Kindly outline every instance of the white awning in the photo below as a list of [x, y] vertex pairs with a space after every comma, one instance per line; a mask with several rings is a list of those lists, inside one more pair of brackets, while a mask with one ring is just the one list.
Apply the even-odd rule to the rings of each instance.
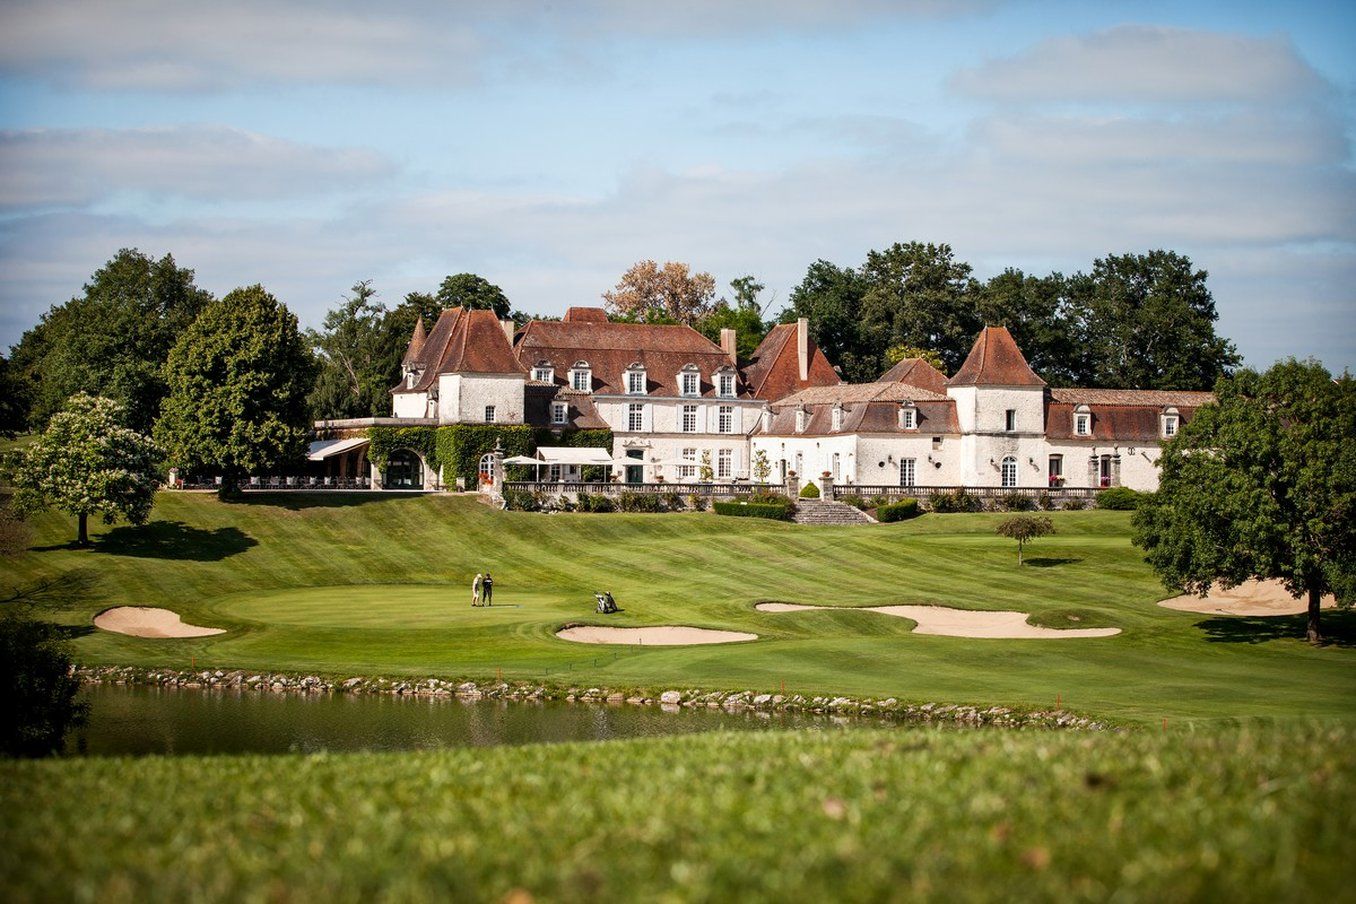
[[327, 458], [345, 453], [368, 444], [369, 440], [366, 436], [346, 439], [317, 441], [309, 443], [308, 459], [312, 461], [322, 461]]
[[607, 465], [612, 463], [612, 458], [608, 450], [601, 448], [573, 447], [538, 447], [537, 451], [543, 464], [580, 465]]

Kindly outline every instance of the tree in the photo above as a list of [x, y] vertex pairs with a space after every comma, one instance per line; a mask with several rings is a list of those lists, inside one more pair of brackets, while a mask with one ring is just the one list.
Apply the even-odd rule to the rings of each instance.
[[110, 525], [120, 516], [136, 525], [147, 521], [157, 487], [157, 449], [149, 439], [121, 424], [121, 405], [109, 399], [77, 392], [62, 411], [52, 417], [45, 431], [32, 443], [16, 455], [10, 476], [16, 488], [15, 505], [21, 514], [55, 507], [78, 518], [77, 545], [88, 546], [87, 517], [97, 513]]
[[1356, 384], [1348, 373], [1335, 380], [1318, 362], [1290, 360], [1276, 364], [1264, 374], [1245, 369], [1216, 383], [1217, 403], [1200, 408], [1163, 449], [1159, 489], [1142, 502], [1134, 517], [1134, 539], [1167, 586], [1203, 594], [1216, 582], [1227, 588], [1249, 579], [1279, 579], [1294, 597], [1308, 597], [1308, 641], [1321, 642], [1320, 605], [1323, 594], [1332, 592], [1344, 608], [1356, 598], [1356, 419]]
[[886, 363], [891, 366], [905, 359], [921, 359], [945, 374], [945, 363], [942, 359], [941, 355], [934, 350], [898, 344], [889, 347], [886, 351]]
[[512, 312], [510, 302], [500, 287], [475, 274], [461, 273], [446, 277], [442, 282], [435, 297], [443, 309], [459, 306], [470, 309], [485, 309], [493, 311], [499, 320], [510, 319]]
[[754, 454], [753, 459], [753, 465], [752, 469], [754, 478], [760, 483], [766, 483], [770, 475], [772, 470], [766, 451], [762, 449], [757, 449]]
[[852, 381], [867, 382], [875, 379], [883, 369], [879, 360], [865, 349], [868, 344], [861, 335], [861, 304], [867, 286], [853, 268], [841, 268], [830, 262], [820, 259], [811, 264], [803, 280], [791, 291], [789, 307], [782, 314], [782, 322], [791, 323], [804, 316], [809, 322], [810, 330], [820, 350]]
[[691, 273], [687, 263], [669, 261], [661, 269], [653, 260], [644, 260], [635, 264], [624, 273], [614, 289], [602, 294], [608, 310], [624, 318], [653, 323], [671, 322], [693, 325], [711, 311], [715, 288], [714, 278], [707, 272]]
[[398, 380], [398, 362], [409, 340], [408, 334], [402, 340], [393, 334], [387, 323], [389, 313], [382, 304], [373, 300], [376, 294], [369, 281], [361, 281], [352, 287], [350, 296], [337, 308], [327, 313], [321, 331], [308, 330], [306, 339], [317, 355], [318, 375], [308, 400], [313, 418], [386, 416], [390, 409], [389, 389]]
[[4, 694], [8, 714], [0, 723], [0, 754], [7, 756], [39, 757], [56, 753], [61, 749], [67, 731], [83, 722], [88, 706], [77, 698], [81, 682], [73, 673], [74, 665], [55, 626], [14, 614], [0, 615], [0, 693]]
[[36, 327], [26, 332], [14, 350], [15, 363], [32, 392], [28, 417], [31, 426], [42, 426], [74, 393], [82, 391], [107, 397], [121, 403], [126, 425], [148, 433], [167, 390], [161, 369], [172, 345], [212, 298], [194, 284], [194, 270], [178, 267], [170, 254], [156, 261], [135, 249], [123, 249], [90, 277], [83, 294], [49, 310]]
[[1019, 568], [1022, 564], [1022, 554], [1024, 546], [1033, 540], [1055, 533], [1055, 528], [1050, 518], [1042, 516], [1018, 515], [1004, 520], [997, 526], [996, 533], [1016, 541], [1018, 546], [1018, 558]]
[[233, 493], [241, 476], [278, 469], [302, 459], [309, 422], [306, 398], [313, 381], [314, 361], [298, 329], [296, 317], [260, 285], [235, 290], [206, 308], [171, 351], [165, 368], [170, 391], [154, 431], [171, 464], [191, 472], [220, 474], [222, 495]]
[[870, 251], [860, 271], [867, 288], [861, 303], [861, 335], [868, 340], [861, 354], [875, 356], [878, 362], [873, 377], [884, 370], [886, 349], [893, 343], [935, 350], [943, 360], [945, 372], [954, 373], [961, 365], [984, 323], [976, 306], [977, 286], [968, 263], [955, 260], [949, 244], [895, 243], [883, 251]]
[[27, 408], [29, 397], [29, 388], [26, 381], [9, 359], [0, 355], [0, 437], [13, 438], [25, 430], [27, 422]]
[[978, 288], [976, 299], [980, 320], [986, 325], [1007, 327], [1033, 370], [1050, 384], [1059, 386], [1078, 385], [1082, 375], [1082, 352], [1075, 338], [1075, 326], [1067, 296], [1067, 280], [1058, 272], [1042, 277], [1024, 273], [1020, 270], [1008, 268]]
[[1199, 389], [1209, 387], [1241, 362], [1233, 344], [1215, 334], [1216, 308], [1206, 283], [1207, 271], [1194, 269], [1189, 258], [1171, 251], [1157, 250], [1142, 254], [1111, 255], [1095, 261], [1091, 275], [1078, 274], [1069, 281], [1069, 300], [1075, 348], [1083, 350], [1085, 358], [1076, 379], [1079, 384], [1111, 388], [1174, 389]]

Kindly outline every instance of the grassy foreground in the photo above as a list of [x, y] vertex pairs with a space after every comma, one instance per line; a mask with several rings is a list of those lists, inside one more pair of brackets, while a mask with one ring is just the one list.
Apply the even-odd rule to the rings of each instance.
[[1356, 731], [1292, 723], [1287, 727], [1213, 729], [1202, 733], [1069, 734], [924, 730], [705, 734], [667, 739], [420, 753], [315, 756], [109, 759], [0, 763], [0, 872], [8, 901], [277, 900], [339, 902], [377, 900], [501, 901], [520, 888], [539, 900], [878, 900], [889, 899], [1204, 900], [1337, 900], [1350, 895], [1350, 866], [1356, 849]]
[[[1356, 614], [1325, 615], [1333, 645], [1316, 650], [1302, 643], [1302, 618], [1240, 619], [1173, 612], [1154, 605], [1167, 594], [1130, 543], [1127, 512], [1056, 512], [1057, 535], [1034, 543], [1020, 569], [1012, 542], [993, 535], [999, 515], [932, 515], [889, 526], [818, 528], [710, 515], [547, 515], [496, 512], [468, 498], [305, 494], [250, 495], [243, 503], [225, 504], [210, 495], [162, 493], [148, 526], [97, 528], [94, 550], [72, 549], [73, 524], [59, 514], [39, 518], [32, 551], [0, 563], [0, 593], [33, 597], [76, 632], [75, 654], [84, 663], [485, 678], [621, 687], [679, 687], [895, 697], [905, 701], [1067, 708], [1124, 721], [1312, 716], [1351, 720], [1356, 712]], [[1124, 632], [1108, 639], [982, 640], [915, 635], [910, 621], [864, 612], [761, 613], [753, 605], [767, 599], [847, 606], [917, 603], [1030, 612], [1037, 623], [1058, 627], [1117, 626]], [[553, 632], [570, 621], [628, 626], [680, 624], [753, 632], [759, 641], [681, 648], [601, 647], [562, 642]], [[93, 630], [91, 616], [105, 607], [121, 604], [167, 606], [194, 623], [228, 628], [224, 635], [188, 640], [141, 639]], [[487, 568], [496, 576], [496, 608], [469, 609], [470, 577]], [[610, 588], [625, 611], [611, 618], [592, 615], [592, 592]]]

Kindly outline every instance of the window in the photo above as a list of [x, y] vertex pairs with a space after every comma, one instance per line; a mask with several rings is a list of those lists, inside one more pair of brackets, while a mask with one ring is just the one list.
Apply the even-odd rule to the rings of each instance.
[[548, 383], [554, 382], [554, 369], [547, 367], [536, 367], [533, 371], [533, 381]]
[[1061, 487], [1064, 485], [1063, 462], [1062, 455], [1055, 454], [1049, 456], [1048, 463], [1048, 481], [1051, 488]]
[[1014, 432], [1016, 429], [1016, 409], [1007, 409], [1005, 413], [1005, 432]]
[[733, 406], [719, 406], [718, 413], [718, 433], [733, 433]]
[[841, 461], [840, 453], [832, 453], [831, 465], [831, 469], [834, 481], [836, 482], [840, 479]]
[[642, 370], [632, 370], [627, 372], [627, 392], [630, 394], [646, 394], [646, 373]]
[[917, 429], [917, 412], [916, 408], [907, 405], [901, 408], [900, 415], [900, 425], [902, 429], [909, 430]]
[[640, 404], [628, 404], [628, 430], [632, 432], [638, 432], [643, 430], [644, 416], [644, 406]]
[[696, 470], [697, 450], [694, 448], [685, 448], [681, 450], [681, 458], [685, 461], [692, 462], [692, 464], [686, 464], [679, 466], [679, 478], [688, 480], [695, 479], [696, 475]]
[[836, 405], [832, 410], [832, 425], [831, 429], [836, 432], [842, 430], [843, 418], [843, 410], [840, 405]]
[[1012, 456], [1007, 456], [1002, 460], [1001, 467], [1001, 485], [1005, 488], [1017, 487], [1018, 472], [1017, 459]]
[[1164, 437], [1169, 438], [1175, 436], [1178, 431], [1179, 423], [1179, 414], [1175, 408], [1170, 408], [1165, 411], [1162, 420], [1162, 433]]
[[731, 373], [722, 373], [717, 376], [718, 395], [721, 397], [730, 398], [735, 396], [735, 375]]
[[680, 418], [680, 432], [693, 433], [697, 432], [697, 422], [698, 406], [690, 404], [682, 406]]
[[562, 466], [558, 464], [553, 464], [548, 467], [548, 482], [557, 483], [561, 482], [562, 476]]
[[807, 425], [807, 411], [803, 408], [801, 408], [796, 411], [796, 422], [795, 429], [797, 433], [804, 432]]
[[726, 479], [730, 478], [732, 474], [732, 450], [727, 448], [725, 449], [719, 449], [717, 453], [717, 461], [716, 478]]
[[484, 423], [495, 423], [496, 408], [492, 404], [484, 407]]
[[576, 367], [571, 373], [571, 385], [574, 390], [579, 391], [587, 392], [591, 391], [591, 370], [587, 368], [582, 368]]
[[553, 402], [551, 410], [551, 421], [553, 425], [563, 425], [567, 423], [568, 413], [568, 407], [567, 403], [561, 402]]
[[1081, 406], [1074, 414], [1074, 432], [1076, 436], [1091, 436], [1091, 414], [1086, 406]]
[[905, 487], [912, 487], [916, 485], [916, 459], [910, 458], [900, 460], [900, 486]]
[[680, 376], [680, 392], [682, 396], [696, 396], [700, 394], [700, 378], [698, 373], [694, 371], [683, 371]]

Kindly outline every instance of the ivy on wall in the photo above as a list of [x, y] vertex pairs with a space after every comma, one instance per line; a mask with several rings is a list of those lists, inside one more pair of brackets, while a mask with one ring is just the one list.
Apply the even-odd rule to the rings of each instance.
[[367, 432], [369, 441], [368, 458], [380, 470], [384, 470], [392, 453], [400, 449], [409, 449], [420, 454], [431, 468], [436, 470], [438, 463], [435, 459], [436, 427], [370, 427]]
[[534, 448], [531, 428], [527, 426], [459, 424], [437, 428], [436, 447], [436, 459], [444, 469], [444, 483], [449, 486], [455, 486], [457, 478], [461, 478], [466, 489], [473, 489], [477, 487], [479, 463], [482, 456], [495, 450], [497, 441], [501, 446], [505, 457], [530, 454]]

